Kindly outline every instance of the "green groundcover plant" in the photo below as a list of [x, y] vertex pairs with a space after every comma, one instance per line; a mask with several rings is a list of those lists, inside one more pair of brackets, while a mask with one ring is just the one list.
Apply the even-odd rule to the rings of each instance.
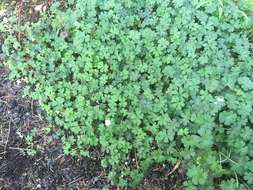
[[52, 123], [58, 126], [64, 146], [64, 152], [69, 155], [94, 157], [94, 149], [100, 149], [102, 157], [101, 165], [109, 170], [108, 177], [112, 183], [122, 186], [137, 186], [149, 168], [154, 164], [169, 162], [173, 164], [180, 160], [186, 171], [187, 178], [184, 184], [187, 190], [199, 189], [203, 190], [216, 189], [231, 190], [236, 189], [245, 190], [253, 188], [253, 55], [253, 44], [248, 37], [251, 26], [250, 19], [246, 16], [247, 2], [226, 0], [68, 0], [64, 8], [57, 2], [52, 5], [48, 14], [43, 16], [38, 22], [16, 28], [25, 34], [21, 45], [15, 37], [13, 30], [8, 30], [9, 34], [2, 48], [5, 56], [5, 62], [10, 70], [10, 79], [22, 79], [27, 83], [26, 94], [39, 101]]

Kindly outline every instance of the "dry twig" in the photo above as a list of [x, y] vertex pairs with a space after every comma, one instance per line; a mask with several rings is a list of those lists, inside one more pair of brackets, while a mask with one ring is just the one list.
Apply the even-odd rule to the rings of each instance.
[[180, 165], [181, 163], [180, 159], [179, 162], [178, 160], [176, 164], [171, 171], [165, 174], [166, 178], [167, 177], [174, 173]]

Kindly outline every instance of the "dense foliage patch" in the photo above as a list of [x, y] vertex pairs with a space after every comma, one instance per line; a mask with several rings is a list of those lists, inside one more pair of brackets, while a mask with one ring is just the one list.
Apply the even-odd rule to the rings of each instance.
[[38, 22], [20, 29], [25, 30], [26, 38], [21, 46], [12, 34], [8, 37], [3, 48], [10, 71], [10, 77], [24, 79], [27, 85], [27, 94], [39, 101], [51, 120], [60, 128], [65, 153], [70, 155], [93, 156], [93, 148], [99, 148], [103, 155], [101, 164], [110, 171], [108, 176], [113, 183], [122, 186], [138, 184], [147, 170], [154, 164], [168, 162], [175, 163], [180, 159], [187, 171], [186, 189], [213, 189], [219, 185], [223, 190], [232, 189], [251, 189], [253, 184], [253, 109], [253, 68], [252, 51], [253, 45], [248, 38], [250, 23], [241, 6], [226, 0], [85, 0], [68, 0], [68, 7], [62, 10], [57, 2], [51, 8], [50, 15], [45, 16]]

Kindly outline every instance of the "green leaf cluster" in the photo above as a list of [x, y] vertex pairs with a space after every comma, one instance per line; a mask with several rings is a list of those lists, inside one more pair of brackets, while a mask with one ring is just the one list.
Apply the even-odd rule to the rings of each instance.
[[109, 170], [108, 176], [112, 183], [122, 186], [133, 186], [139, 183], [149, 168], [154, 164], [181, 160], [187, 171], [186, 189], [214, 189], [217, 185], [224, 189], [246, 189], [253, 186], [253, 109], [253, 43], [249, 40], [248, 33], [251, 26], [241, 7], [230, 0], [77, 0], [68, 0], [69, 5], [63, 10], [57, 2], [51, 8], [50, 13], [34, 24], [22, 28], [26, 34], [26, 38], [22, 45], [17, 45], [17, 40], [11, 35], [7, 38], [3, 47], [11, 78], [20, 78], [26, 81], [28, 95], [38, 100], [52, 122], [60, 128], [65, 154], [93, 157], [93, 148], [99, 148], [103, 156], [101, 164]]

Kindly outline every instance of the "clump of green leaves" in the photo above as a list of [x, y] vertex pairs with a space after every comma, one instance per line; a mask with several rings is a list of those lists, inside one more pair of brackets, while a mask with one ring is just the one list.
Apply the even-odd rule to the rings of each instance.
[[253, 186], [253, 131], [252, 127], [253, 119], [253, 68], [252, 51], [253, 45], [248, 38], [248, 32], [251, 26], [249, 20], [239, 5], [229, 0], [207, 0], [96, 0], [69, 0], [67, 8], [62, 11], [58, 2], [51, 7], [50, 15], [31, 25], [23, 27], [26, 37], [22, 45], [18, 45], [14, 37], [10, 35], [6, 40], [3, 48], [10, 71], [10, 78], [23, 78], [28, 86], [27, 94], [39, 101], [51, 120], [61, 129], [65, 153], [70, 155], [93, 156], [92, 150], [96, 147], [100, 148], [103, 155], [101, 164], [110, 171], [108, 176], [113, 183], [122, 186], [138, 184], [146, 172], [153, 164], [168, 162], [175, 163], [181, 159], [186, 167], [188, 179], [185, 183], [186, 189], [213, 189], [218, 186], [225, 190], [229, 187], [244, 189]]
[[23, 149], [26, 151], [27, 155], [31, 156], [35, 156], [36, 155], [38, 150], [39, 150], [39, 147], [34, 144], [34, 138], [35, 138], [37, 134], [37, 130], [38, 129], [34, 128], [25, 136], [25, 142], [28, 147], [29, 148]]

